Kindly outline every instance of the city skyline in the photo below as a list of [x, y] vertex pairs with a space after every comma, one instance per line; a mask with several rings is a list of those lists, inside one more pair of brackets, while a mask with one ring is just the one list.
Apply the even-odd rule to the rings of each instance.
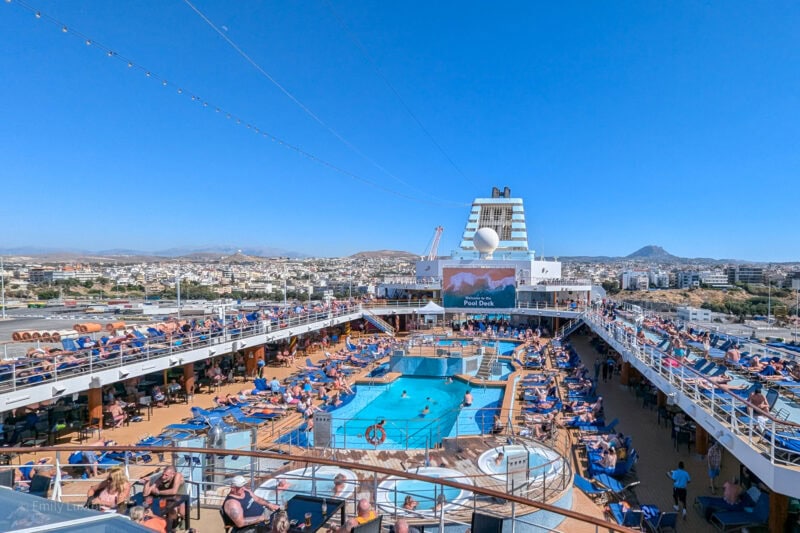
[[798, 59], [788, 52], [800, 44], [792, 29], [800, 22], [800, 6], [696, 5], [554, 6], [511, 3], [500, 9], [458, 4], [386, 6], [380, 3], [308, 2], [293, 4], [142, 3], [123, 7], [89, 0], [68, 4], [51, 1], [0, 3], [0, 22], [6, 50], [0, 66], [14, 82], [0, 88], [7, 107], [2, 127], [4, 202], [0, 222], [7, 230], [0, 247], [157, 250], [221, 245], [271, 247], [316, 256], [345, 256], [359, 251], [390, 249], [423, 254], [436, 226], [445, 226], [440, 255], [458, 246], [470, 201], [504, 185], [525, 201], [530, 245], [541, 256], [624, 256], [647, 244], [658, 244], [676, 256], [774, 262], [800, 260], [787, 216], [794, 204], [785, 190], [800, 166], [794, 143], [798, 133]]

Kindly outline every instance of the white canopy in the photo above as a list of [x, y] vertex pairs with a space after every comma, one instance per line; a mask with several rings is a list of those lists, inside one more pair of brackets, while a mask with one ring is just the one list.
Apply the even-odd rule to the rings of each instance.
[[429, 301], [425, 306], [414, 311], [414, 313], [424, 315], [445, 314], [445, 309], [432, 301]]

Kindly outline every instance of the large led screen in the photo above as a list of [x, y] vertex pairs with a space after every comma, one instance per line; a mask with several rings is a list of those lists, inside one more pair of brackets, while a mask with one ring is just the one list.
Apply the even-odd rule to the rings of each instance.
[[478, 309], [511, 308], [515, 307], [515, 268], [443, 268], [443, 303], [445, 308], [467, 308]]

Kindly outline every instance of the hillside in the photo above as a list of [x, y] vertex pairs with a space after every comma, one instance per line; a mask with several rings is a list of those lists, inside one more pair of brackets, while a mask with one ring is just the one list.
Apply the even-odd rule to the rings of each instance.
[[652, 261], [658, 261], [662, 262], [669, 261], [678, 261], [680, 258], [669, 253], [660, 246], [652, 245], [647, 245], [632, 253], [625, 257], [627, 259], [638, 259]]
[[414, 261], [419, 259], [418, 255], [403, 251], [391, 250], [380, 250], [376, 251], [365, 251], [359, 252], [348, 257], [355, 259], [389, 258], [409, 260], [410, 261]]
[[[744, 303], [757, 297], [742, 290], [731, 290], [695, 289], [691, 290], [675, 289], [668, 290], [648, 291], [624, 291], [617, 294], [614, 298], [638, 304], [656, 303], [667, 304], [671, 307], [684, 306], [700, 307], [705, 303], [717, 305], [723, 305], [727, 302], [738, 303]], [[781, 305], [788, 309], [793, 309], [795, 304], [795, 296], [782, 297], [772, 296], [771, 303], [774, 313]]]

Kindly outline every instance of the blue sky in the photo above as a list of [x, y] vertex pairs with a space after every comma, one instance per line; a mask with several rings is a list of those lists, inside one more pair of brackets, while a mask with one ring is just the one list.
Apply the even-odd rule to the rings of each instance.
[[[800, 260], [796, 216], [800, 128], [800, 3], [635, 2], [509, 3], [315, 0], [226, 2], [191, 0], [221, 31], [309, 111], [292, 101], [180, 0], [123, 2], [28, 0], [45, 15], [39, 20], [15, 1], [0, 3], [1, 72], [0, 173], [3, 192], [1, 246], [62, 246], [88, 249], [129, 248], [147, 250], [215, 244], [276, 247], [318, 255], [342, 255], [369, 249], [402, 249], [422, 254], [437, 224], [446, 227], [440, 252], [457, 246], [471, 200], [503, 185], [525, 200], [531, 246], [547, 255], [625, 255], [646, 244], [659, 244], [675, 255], [775, 261]], [[49, 23], [49, 15], [166, 80], [167, 86]], [[256, 126], [359, 178], [341, 174], [253, 131]], [[242, 118], [242, 126], [214, 111], [215, 105]], [[392, 90], [424, 125], [427, 135]]]

